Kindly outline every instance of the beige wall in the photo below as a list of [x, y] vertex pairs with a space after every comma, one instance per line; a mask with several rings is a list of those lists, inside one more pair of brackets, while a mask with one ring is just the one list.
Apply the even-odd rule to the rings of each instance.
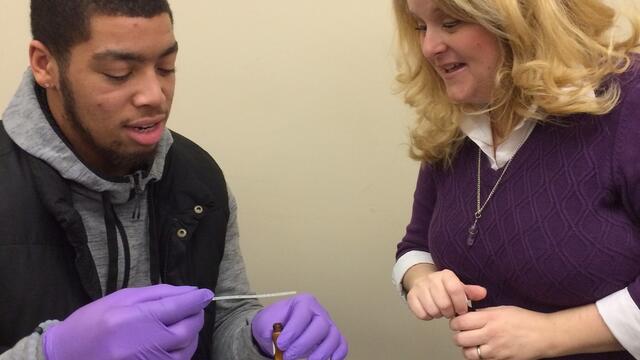
[[[409, 218], [412, 195], [418, 164], [406, 158], [407, 129], [412, 114], [391, 91], [393, 80], [391, 1], [352, 0], [304, 1], [299, 0], [218, 2], [203, 0], [173, 1], [177, 36], [180, 43], [177, 92], [170, 126], [205, 147], [219, 161], [239, 201], [242, 244], [253, 288], [259, 292], [294, 290], [312, 292], [325, 304], [351, 343], [350, 359], [459, 359], [444, 321], [426, 323], [414, 320], [390, 284], [390, 273], [396, 245]], [[0, 0], [0, 110], [5, 108], [27, 63], [28, 21], [28, 1]]]

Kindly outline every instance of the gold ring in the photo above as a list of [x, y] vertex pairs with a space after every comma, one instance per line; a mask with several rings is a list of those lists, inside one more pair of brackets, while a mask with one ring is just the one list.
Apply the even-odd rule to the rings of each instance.
[[483, 359], [480, 347], [480, 345], [478, 345], [477, 347], [476, 345], [476, 350], [478, 357], [479, 360], [482, 360]]

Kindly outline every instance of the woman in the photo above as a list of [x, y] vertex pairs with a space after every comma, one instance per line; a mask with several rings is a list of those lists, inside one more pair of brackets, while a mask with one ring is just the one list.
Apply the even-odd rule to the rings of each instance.
[[628, 39], [615, 41], [612, 34], [616, 12], [599, 0], [394, 0], [400, 40], [399, 80], [407, 103], [415, 108], [419, 119], [411, 135], [411, 156], [422, 161], [415, 195], [411, 221], [397, 251], [393, 277], [398, 289], [405, 292], [409, 308], [420, 319], [448, 318], [454, 339], [466, 359], [640, 359], [640, 60], [635, 53], [640, 42], [640, 26], [637, 15], [629, 17], [632, 30]]

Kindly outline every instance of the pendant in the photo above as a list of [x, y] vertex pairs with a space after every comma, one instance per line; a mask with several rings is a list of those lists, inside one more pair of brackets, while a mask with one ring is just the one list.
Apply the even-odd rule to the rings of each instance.
[[469, 228], [468, 230], [467, 245], [469, 247], [473, 246], [474, 243], [479, 230], [477, 225], [478, 219], [476, 218], [473, 223]]

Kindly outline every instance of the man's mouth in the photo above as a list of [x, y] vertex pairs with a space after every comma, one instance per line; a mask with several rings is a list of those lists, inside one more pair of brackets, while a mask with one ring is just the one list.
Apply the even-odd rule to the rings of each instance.
[[141, 133], [149, 132], [155, 129], [158, 125], [163, 123], [165, 116], [163, 115], [159, 115], [150, 117], [137, 119], [136, 121], [133, 121], [126, 125], [126, 127], [135, 131]]
[[158, 123], [153, 124], [137, 127], [133, 127], [136, 131], [141, 133], [148, 132], [154, 128], [155, 128]]
[[126, 130], [130, 138], [139, 145], [148, 146], [156, 145], [160, 140], [164, 131], [164, 119], [147, 119], [134, 122], [125, 127]]

